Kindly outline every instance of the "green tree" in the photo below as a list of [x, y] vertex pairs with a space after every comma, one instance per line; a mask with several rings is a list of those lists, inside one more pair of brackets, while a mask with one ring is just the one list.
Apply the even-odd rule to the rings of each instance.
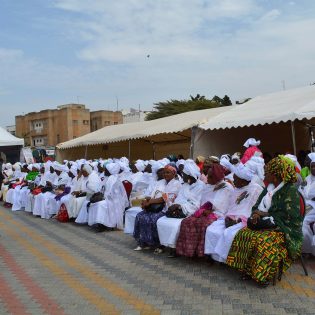
[[222, 106], [228, 106], [232, 105], [232, 103], [230, 99], [227, 95], [225, 95], [222, 100]]
[[220, 99], [220, 102], [212, 99], [211, 101], [205, 97], [198, 94], [194, 97], [190, 95], [190, 99], [186, 100], [171, 100], [160, 102], [154, 104], [154, 111], [147, 115], [146, 120], [152, 120], [160, 118], [178, 114], [191, 111], [214, 108], [217, 107], [226, 106], [222, 104], [223, 99]]

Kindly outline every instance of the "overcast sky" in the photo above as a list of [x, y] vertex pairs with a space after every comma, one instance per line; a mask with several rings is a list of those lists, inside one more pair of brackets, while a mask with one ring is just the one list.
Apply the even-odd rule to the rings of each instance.
[[84, 103], [92, 110], [103, 109], [116, 110], [117, 99], [119, 108], [139, 107], [150, 110], [155, 102], [171, 99], [185, 99], [198, 93], [208, 97], [229, 95], [233, 101], [283, 89], [284, 81], [286, 89], [308, 85], [315, 80], [315, 0], [307, 0], [122, 0], [0, 0], [0, 126], [15, 124], [15, 115], [56, 107], [62, 104], [77, 102]]

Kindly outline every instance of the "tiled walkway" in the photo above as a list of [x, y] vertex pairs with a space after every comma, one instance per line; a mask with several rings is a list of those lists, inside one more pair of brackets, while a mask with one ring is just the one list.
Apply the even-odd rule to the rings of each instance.
[[78, 226], [72, 223], [59, 223], [54, 220], [42, 220], [22, 211], [13, 212], [0, 206], [0, 269], [0, 314], [166, 314], [311, 314], [315, 314], [315, 258], [307, 259], [309, 277], [304, 276], [301, 264], [297, 263], [284, 275], [281, 282], [264, 289], [259, 288], [254, 282], [240, 282], [238, 273], [224, 266], [210, 264], [205, 260], [179, 258], [171, 259], [165, 255], [157, 256], [150, 251], [138, 252], [132, 251], [136, 244], [132, 238], [120, 231], [95, 233], [85, 226]]

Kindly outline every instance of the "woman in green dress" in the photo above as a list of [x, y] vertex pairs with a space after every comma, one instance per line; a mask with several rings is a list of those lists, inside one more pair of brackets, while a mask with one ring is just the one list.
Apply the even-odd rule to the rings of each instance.
[[[263, 286], [268, 285], [270, 280], [273, 278], [279, 267], [280, 262], [284, 272], [289, 267], [293, 260], [297, 258], [300, 254], [303, 236], [302, 231], [302, 218], [300, 214], [300, 197], [296, 187], [294, 184], [297, 179], [293, 163], [284, 156], [279, 156], [271, 160], [266, 166], [266, 170], [265, 181], [269, 183], [268, 187], [264, 189], [253, 208], [251, 217], [254, 221], [263, 217], [272, 217], [275, 224], [275, 228], [268, 230], [253, 230], [246, 228], [239, 231], [234, 240], [227, 259], [227, 264], [232, 267], [236, 268], [242, 272], [242, 279], [253, 279]], [[264, 211], [259, 210], [265, 205]]]

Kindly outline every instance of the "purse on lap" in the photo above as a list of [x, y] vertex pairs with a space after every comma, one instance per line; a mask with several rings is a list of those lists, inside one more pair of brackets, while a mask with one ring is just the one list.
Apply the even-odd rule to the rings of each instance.
[[153, 213], [157, 213], [161, 212], [164, 208], [165, 204], [165, 202], [161, 203], [150, 204], [148, 207], [145, 207], [145, 211], [148, 212]]

